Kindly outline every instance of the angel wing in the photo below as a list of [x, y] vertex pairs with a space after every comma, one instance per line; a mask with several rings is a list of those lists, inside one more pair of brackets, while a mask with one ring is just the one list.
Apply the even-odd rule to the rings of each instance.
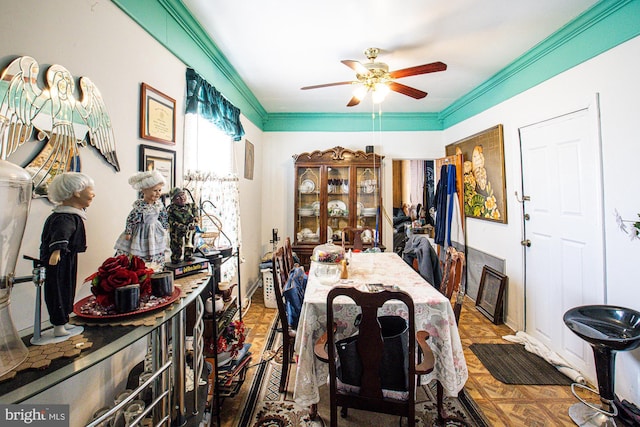
[[0, 159], [5, 160], [30, 138], [33, 132], [33, 125], [32, 120], [44, 101], [42, 91], [37, 85], [37, 79], [39, 71], [39, 65], [32, 57], [24, 56], [12, 61], [5, 69], [0, 77]]
[[78, 111], [88, 127], [87, 133], [84, 139], [89, 141], [90, 144], [97, 149], [107, 162], [113, 166], [116, 171], [120, 171], [119, 163], [117, 157], [115, 149], [115, 140], [110, 119], [100, 92], [90, 79], [86, 77], [80, 77], [80, 87], [82, 95], [82, 99], [77, 107]]
[[0, 77], [0, 158], [6, 159], [12, 154], [25, 142], [31, 139], [35, 129], [38, 140], [46, 142], [39, 151], [24, 168], [32, 175], [36, 193], [45, 193], [47, 184], [53, 176], [71, 170], [80, 171], [80, 158], [78, 154], [78, 145], [84, 145], [87, 140], [116, 170], [120, 170], [115, 150], [115, 140], [110, 119], [99, 91], [89, 78], [84, 77], [80, 79], [82, 98], [79, 102], [74, 95], [75, 87], [74, 78], [68, 70], [60, 65], [52, 65], [46, 70], [46, 90], [39, 89], [37, 82], [40, 67], [32, 57], [24, 56], [16, 59], [9, 64]]
[[47, 184], [55, 175], [69, 171], [80, 171], [80, 161], [78, 151], [78, 141], [75, 135], [74, 124], [74, 113], [77, 102], [74, 96], [75, 84], [71, 73], [64, 67], [60, 65], [52, 65], [47, 70], [46, 74], [47, 90], [42, 92], [42, 106], [38, 105], [32, 120], [33, 125], [38, 131], [37, 136], [39, 140], [48, 140], [41, 150], [24, 168], [32, 175], [36, 193], [46, 193]]

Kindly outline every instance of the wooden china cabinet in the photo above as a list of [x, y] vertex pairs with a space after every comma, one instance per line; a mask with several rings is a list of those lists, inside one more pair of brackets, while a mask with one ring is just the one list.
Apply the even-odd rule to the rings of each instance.
[[331, 239], [337, 244], [342, 243], [342, 230], [347, 227], [372, 229], [362, 233], [362, 239], [365, 247], [377, 246], [384, 249], [378, 236], [382, 236], [381, 195], [381, 184], [380, 167], [383, 156], [362, 151], [354, 151], [338, 146], [331, 149], [295, 155], [294, 212], [294, 238], [293, 249], [300, 258], [301, 263], [308, 268], [313, 250], [317, 245], [325, 243]]

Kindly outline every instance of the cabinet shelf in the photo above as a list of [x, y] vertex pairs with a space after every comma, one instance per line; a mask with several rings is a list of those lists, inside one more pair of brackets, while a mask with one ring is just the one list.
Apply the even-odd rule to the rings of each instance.
[[[376, 229], [375, 236], [382, 236], [382, 220], [378, 211], [373, 215], [362, 215], [361, 208], [378, 208], [381, 204], [381, 171], [380, 166], [384, 157], [376, 154], [346, 149], [338, 146], [324, 151], [314, 151], [293, 156], [295, 160], [294, 227], [295, 233], [293, 246], [303, 265], [308, 267], [313, 248], [319, 244], [327, 242], [332, 236], [342, 236], [341, 231], [346, 227], [362, 227]], [[316, 214], [312, 216], [300, 215], [299, 209], [303, 208], [302, 212], [314, 202], [318, 202]], [[302, 184], [307, 180], [313, 181], [313, 192], [300, 192]], [[304, 229], [309, 229], [314, 234], [318, 229], [318, 235], [310, 239], [308, 230]], [[376, 245], [382, 247], [382, 242], [379, 240], [367, 246]]]
[[[223, 309], [218, 313], [206, 313], [202, 316], [204, 345], [203, 354], [203, 359], [209, 362], [212, 367], [209, 377], [210, 381], [207, 399], [207, 404], [206, 411], [215, 416], [209, 419], [209, 425], [220, 425], [220, 409], [225, 397], [232, 397], [217, 379], [219, 378], [219, 368], [217, 365], [217, 355], [216, 351], [218, 338], [226, 326], [232, 321], [236, 319], [242, 320], [242, 297], [240, 291], [241, 284], [240, 271], [240, 264], [239, 247], [238, 250], [227, 257], [217, 259], [217, 262], [211, 263], [214, 274], [210, 283], [210, 294], [215, 294], [216, 284], [220, 279], [220, 275], [219, 270], [221, 265], [231, 259], [235, 259], [237, 263], [237, 273], [238, 291], [237, 298], [234, 294], [229, 302], [225, 302]], [[208, 351], [207, 339], [210, 343], [213, 347], [213, 351]], [[221, 394], [224, 390], [225, 395]], [[244, 381], [244, 375], [241, 380]]]

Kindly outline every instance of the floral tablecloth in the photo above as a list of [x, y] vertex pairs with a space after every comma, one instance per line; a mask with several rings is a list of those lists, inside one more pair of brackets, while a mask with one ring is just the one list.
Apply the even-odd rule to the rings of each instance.
[[[431, 336], [428, 342], [434, 353], [436, 362], [434, 372], [421, 377], [424, 384], [436, 378], [443, 386], [447, 396], [456, 396], [467, 381], [468, 373], [461, 342], [452, 307], [449, 301], [426, 281], [396, 254], [392, 252], [384, 253], [354, 253], [349, 267], [349, 278], [334, 285], [353, 286], [365, 289], [367, 284], [379, 283], [385, 285], [394, 285], [411, 295], [414, 301], [416, 321], [416, 330], [426, 330]], [[299, 405], [308, 406], [319, 402], [319, 386], [327, 383], [328, 365], [318, 360], [314, 355], [313, 346], [317, 339], [325, 332], [327, 311], [326, 304], [327, 294], [332, 287], [321, 284], [315, 275], [313, 262], [310, 271], [295, 344], [295, 350], [298, 355], [297, 372], [294, 388], [294, 399]], [[343, 305], [337, 298], [334, 308], [334, 316], [338, 324], [337, 335], [348, 336], [354, 332], [353, 322], [357, 313], [357, 306], [348, 298]], [[385, 303], [378, 315], [407, 315], [404, 303]]]

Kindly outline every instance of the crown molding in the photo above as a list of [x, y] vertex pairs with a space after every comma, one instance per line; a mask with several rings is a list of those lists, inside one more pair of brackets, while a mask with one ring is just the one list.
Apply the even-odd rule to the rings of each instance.
[[[640, 0], [602, 0], [544, 40], [483, 83], [455, 101], [439, 113], [383, 113], [381, 131], [424, 131], [446, 129], [527, 90], [640, 34]], [[144, 29], [177, 57], [208, 80], [253, 123], [264, 132], [278, 132], [297, 131], [301, 132], [328, 131], [366, 132], [372, 129], [371, 115], [367, 113], [268, 113], [238, 75], [236, 71], [180, 0], [158, 0], [142, 2], [138, 0], [111, 0]]]

